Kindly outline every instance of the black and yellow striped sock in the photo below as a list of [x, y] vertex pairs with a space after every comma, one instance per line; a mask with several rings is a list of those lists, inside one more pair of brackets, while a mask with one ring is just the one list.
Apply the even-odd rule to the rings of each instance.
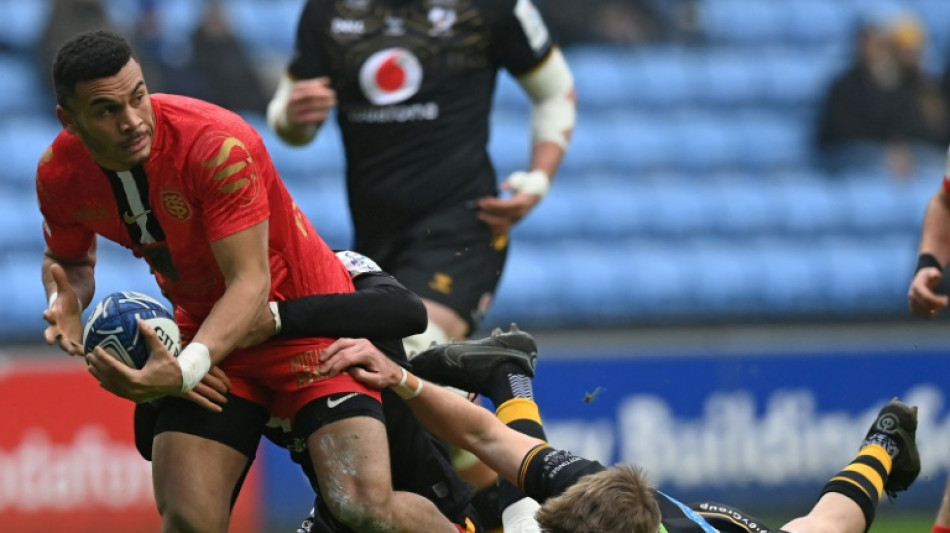
[[892, 460], [888, 453], [882, 446], [875, 444], [870, 444], [863, 447], [853, 461], [826, 484], [821, 493], [835, 492], [843, 495], [854, 501], [860, 507], [865, 517], [866, 523], [865, 532], [869, 528], [874, 518], [877, 505], [880, 499], [892, 467]]
[[547, 442], [538, 407], [534, 401], [524, 398], [513, 398], [501, 404], [496, 410], [496, 417], [508, 426], [519, 432]]

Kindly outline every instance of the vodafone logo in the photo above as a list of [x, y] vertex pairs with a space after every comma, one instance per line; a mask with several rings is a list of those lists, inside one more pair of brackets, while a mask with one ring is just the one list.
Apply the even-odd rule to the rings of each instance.
[[400, 48], [389, 48], [376, 52], [367, 59], [360, 69], [360, 85], [364, 94], [370, 102], [376, 105], [389, 105], [404, 101], [417, 93], [421, 85], [423, 76], [421, 64], [416, 56], [406, 49]]

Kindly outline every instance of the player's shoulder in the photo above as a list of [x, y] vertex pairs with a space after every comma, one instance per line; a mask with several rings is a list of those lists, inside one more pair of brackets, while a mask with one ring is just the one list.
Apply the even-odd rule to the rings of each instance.
[[38, 159], [36, 175], [39, 182], [46, 182], [52, 180], [58, 180], [71, 175], [75, 172], [94, 163], [91, 157], [77, 136], [62, 130], [58, 134], [46, 148]]
[[177, 143], [173, 148], [200, 158], [212, 158], [221, 150], [239, 147], [253, 153], [262, 143], [259, 134], [249, 123], [236, 113], [212, 103], [185, 96], [165, 94], [155, 94], [152, 98], [156, 114], [157, 128], [163, 129], [160, 135], [162, 144]]

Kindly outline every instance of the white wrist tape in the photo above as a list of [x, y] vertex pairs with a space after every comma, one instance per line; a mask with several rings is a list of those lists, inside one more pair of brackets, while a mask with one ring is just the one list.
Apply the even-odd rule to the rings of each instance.
[[523, 171], [514, 172], [508, 177], [507, 182], [515, 192], [538, 195], [542, 200], [546, 195], [550, 188], [550, 178], [545, 172], [539, 169], [535, 169], [527, 172]]
[[181, 369], [183, 382], [181, 392], [186, 393], [191, 391], [203, 378], [209, 372], [211, 365], [210, 351], [207, 346], [198, 342], [190, 342], [182, 351], [177, 359]]
[[267, 304], [272, 314], [275, 325], [275, 332], [280, 333], [282, 329], [282, 324], [278, 306], [277, 302], [272, 301]]
[[280, 78], [275, 94], [268, 105], [266, 114], [268, 124], [271, 128], [283, 141], [295, 146], [303, 146], [313, 140], [318, 130], [317, 125], [296, 126], [289, 123], [287, 119], [287, 109], [290, 99], [294, 82], [286, 73]]
[[[48, 308], [51, 308], [58, 297], [58, 291], [53, 291], [55, 292], [51, 293], [48, 299]], [[81, 299], [77, 295], [77, 302], [79, 310], [82, 311], [83, 307]]]
[[394, 392], [404, 400], [408, 400], [414, 398], [420, 394], [423, 388], [423, 380], [416, 377], [418, 383], [417, 387], [413, 389], [407, 386], [407, 382], [409, 375], [408, 371], [404, 368], [401, 368], [402, 372], [402, 376], [401, 380], [394, 389]]

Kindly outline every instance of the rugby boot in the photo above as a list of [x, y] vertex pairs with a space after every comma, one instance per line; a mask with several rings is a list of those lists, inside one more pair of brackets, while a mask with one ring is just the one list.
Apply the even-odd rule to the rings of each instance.
[[917, 424], [917, 406], [908, 406], [895, 398], [883, 407], [867, 433], [863, 445], [878, 444], [885, 448], [892, 459], [892, 468], [884, 488], [887, 494], [892, 498], [899, 492], [906, 490], [916, 479], [921, 469], [920, 459], [915, 439]]
[[513, 363], [520, 367], [526, 376], [533, 378], [537, 359], [537, 347], [534, 338], [526, 332], [520, 330], [513, 323], [508, 331], [504, 332], [497, 328], [490, 336], [482, 339], [448, 343], [435, 345], [415, 356], [410, 363], [413, 371], [421, 378], [474, 393], [485, 394], [487, 385], [495, 368], [504, 363]]

